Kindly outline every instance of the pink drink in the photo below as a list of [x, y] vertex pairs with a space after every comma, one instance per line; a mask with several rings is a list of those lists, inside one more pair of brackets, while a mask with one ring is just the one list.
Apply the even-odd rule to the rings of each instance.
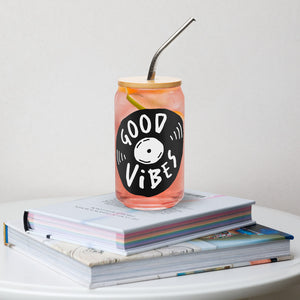
[[184, 96], [180, 86], [182, 82], [178, 79], [163, 77], [148, 81], [140, 77], [120, 79], [118, 90], [115, 96], [115, 140], [116, 144], [115, 159], [115, 186], [117, 198], [125, 205], [131, 208], [145, 210], [157, 210], [172, 207], [182, 199], [184, 191], [184, 152], [183, 148], [184, 134]]

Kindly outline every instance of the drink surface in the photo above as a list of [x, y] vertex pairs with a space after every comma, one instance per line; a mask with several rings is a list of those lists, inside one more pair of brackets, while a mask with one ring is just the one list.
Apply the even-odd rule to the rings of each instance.
[[137, 209], [150, 210], [165, 209], [173, 206], [180, 201], [183, 196], [184, 183], [184, 97], [181, 88], [177, 87], [154, 89], [138, 89], [119, 87], [115, 97], [115, 139], [116, 143], [115, 162], [115, 185], [117, 198], [126, 206]]

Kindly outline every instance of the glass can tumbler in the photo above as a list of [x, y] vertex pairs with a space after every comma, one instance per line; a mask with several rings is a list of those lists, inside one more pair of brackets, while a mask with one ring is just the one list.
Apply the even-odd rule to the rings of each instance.
[[177, 78], [163, 77], [158, 77], [154, 80], [147, 80], [143, 77], [130, 77], [119, 79], [117, 92], [115, 96], [115, 190], [117, 199], [128, 207], [143, 210], [158, 210], [172, 207], [182, 199], [184, 192], [184, 97], [181, 87], [181, 80]]

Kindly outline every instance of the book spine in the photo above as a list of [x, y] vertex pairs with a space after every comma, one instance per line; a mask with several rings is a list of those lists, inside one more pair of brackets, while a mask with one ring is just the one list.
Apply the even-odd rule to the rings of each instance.
[[10, 245], [8, 243], [8, 231], [7, 226], [4, 222], [3, 225], [3, 237], [4, 245], [6, 246]]
[[30, 230], [31, 228], [28, 218], [29, 211], [28, 213], [28, 211], [24, 211], [23, 218], [23, 223], [24, 229], [26, 232]]
[[4, 222], [3, 224], [3, 239], [4, 245], [10, 247], [14, 245], [10, 243], [8, 241], [8, 227]]

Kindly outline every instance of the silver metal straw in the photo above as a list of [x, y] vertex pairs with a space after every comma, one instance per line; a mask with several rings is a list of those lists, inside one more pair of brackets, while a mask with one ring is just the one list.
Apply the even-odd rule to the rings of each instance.
[[153, 80], [155, 79], [156, 69], [156, 62], [158, 57], [161, 53], [177, 36], [184, 30], [194, 21], [197, 21], [193, 18], [190, 18], [163, 44], [156, 52], [153, 57], [150, 65], [148, 73], [147, 80]]

